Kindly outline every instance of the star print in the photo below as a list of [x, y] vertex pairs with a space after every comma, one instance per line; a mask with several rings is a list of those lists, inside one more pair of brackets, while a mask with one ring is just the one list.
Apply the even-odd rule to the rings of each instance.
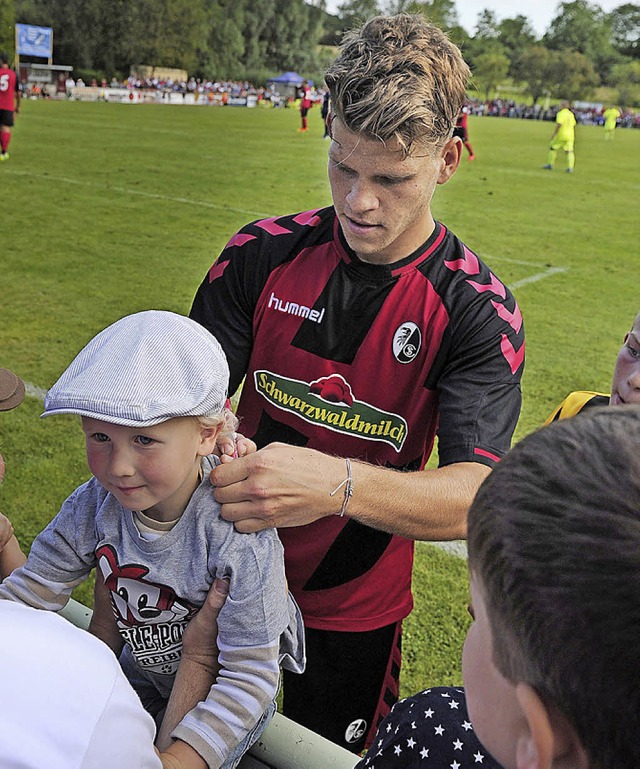
[[468, 721], [464, 721], [462, 725], [466, 732], [472, 729], [472, 724]]
[[455, 750], [462, 750], [463, 746], [463, 743], [458, 739], [452, 743]]
[[442, 736], [444, 733], [444, 728], [440, 725], [438, 725], [434, 730], [436, 735]]
[[409, 748], [413, 748], [416, 744], [416, 742], [412, 739], [414, 738], [411, 738], [407, 740], [407, 745]]
[[449, 702], [449, 706], [451, 709], [455, 709], [457, 710], [459, 706], [459, 702], [454, 700], [450, 701], [452, 702]]
[[429, 709], [425, 711], [425, 717], [427, 718], [431, 718], [433, 715], [434, 711], [430, 708]]
[[391, 723], [388, 723], [387, 727], [386, 729], [387, 733], [391, 731], [392, 727]]
[[399, 745], [396, 745], [394, 749], [394, 753], [398, 756], [401, 754], [402, 750]]
[[411, 728], [415, 730], [417, 727], [415, 721], [411, 723]]
[[441, 696], [444, 698], [448, 698], [450, 697], [449, 693], [448, 693], [444, 692], [446, 693], [441, 693]]
[[457, 762], [455, 761], [450, 764], [451, 769], [460, 769], [460, 764]]
[[475, 754], [474, 755], [475, 763], [483, 763], [484, 755], [482, 754], [479, 751]]
[[421, 757], [423, 758], [427, 758], [429, 755], [429, 749], [427, 749], [423, 747], [420, 753]]

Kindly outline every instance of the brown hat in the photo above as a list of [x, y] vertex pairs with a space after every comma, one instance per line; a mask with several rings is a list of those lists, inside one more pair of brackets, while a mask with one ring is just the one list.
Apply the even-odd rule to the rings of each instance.
[[21, 403], [25, 394], [25, 387], [23, 382], [18, 376], [8, 369], [0, 368], [0, 411], [7, 411], [13, 409]]

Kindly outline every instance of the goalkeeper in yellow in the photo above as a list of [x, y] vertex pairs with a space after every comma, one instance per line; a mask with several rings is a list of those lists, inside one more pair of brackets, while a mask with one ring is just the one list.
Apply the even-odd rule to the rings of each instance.
[[574, 146], [575, 140], [575, 130], [576, 120], [568, 101], [563, 101], [556, 117], [556, 124], [554, 132], [551, 138], [547, 162], [542, 168], [553, 171], [558, 149], [565, 150], [567, 161], [566, 173], [573, 173], [575, 162]]

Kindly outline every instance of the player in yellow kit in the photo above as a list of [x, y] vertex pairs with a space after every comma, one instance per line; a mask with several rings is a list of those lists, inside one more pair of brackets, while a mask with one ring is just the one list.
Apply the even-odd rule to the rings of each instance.
[[605, 140], [613, 140], [618, 119], [620, 118], [621, 114], [617, 107], [612, 106], [603, 111], [604, 125], [604, 136]]
[[575, 130], [576, 120], [574, 115], [570, 108], [570, 103], [567, 101], [561, 103], [561, 107], [556, 116], [556, 124], [554, 132], [551, 138], [547, 162], [542, 168], [553, 171], [558, 149], [565, 150], [567, 161], [566, 173], [572, 173], [574, 169], [575, 161], [574, 145], [575, 141]]

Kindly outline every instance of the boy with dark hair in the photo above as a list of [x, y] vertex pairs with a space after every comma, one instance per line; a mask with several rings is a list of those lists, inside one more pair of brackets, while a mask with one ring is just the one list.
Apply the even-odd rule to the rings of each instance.
[[631, 769], [640, 765], [640, 680], [637, 663], [640, 608], [640, 410], [636, 407], [609, 407], [549, 426], [522, 440], [483, 483], [470, 510], [468, 542], [471, 589], [475, 619], [464, 646], [463, 669], [469, 714], [480, 739], [504, 767], [589, 767]]

